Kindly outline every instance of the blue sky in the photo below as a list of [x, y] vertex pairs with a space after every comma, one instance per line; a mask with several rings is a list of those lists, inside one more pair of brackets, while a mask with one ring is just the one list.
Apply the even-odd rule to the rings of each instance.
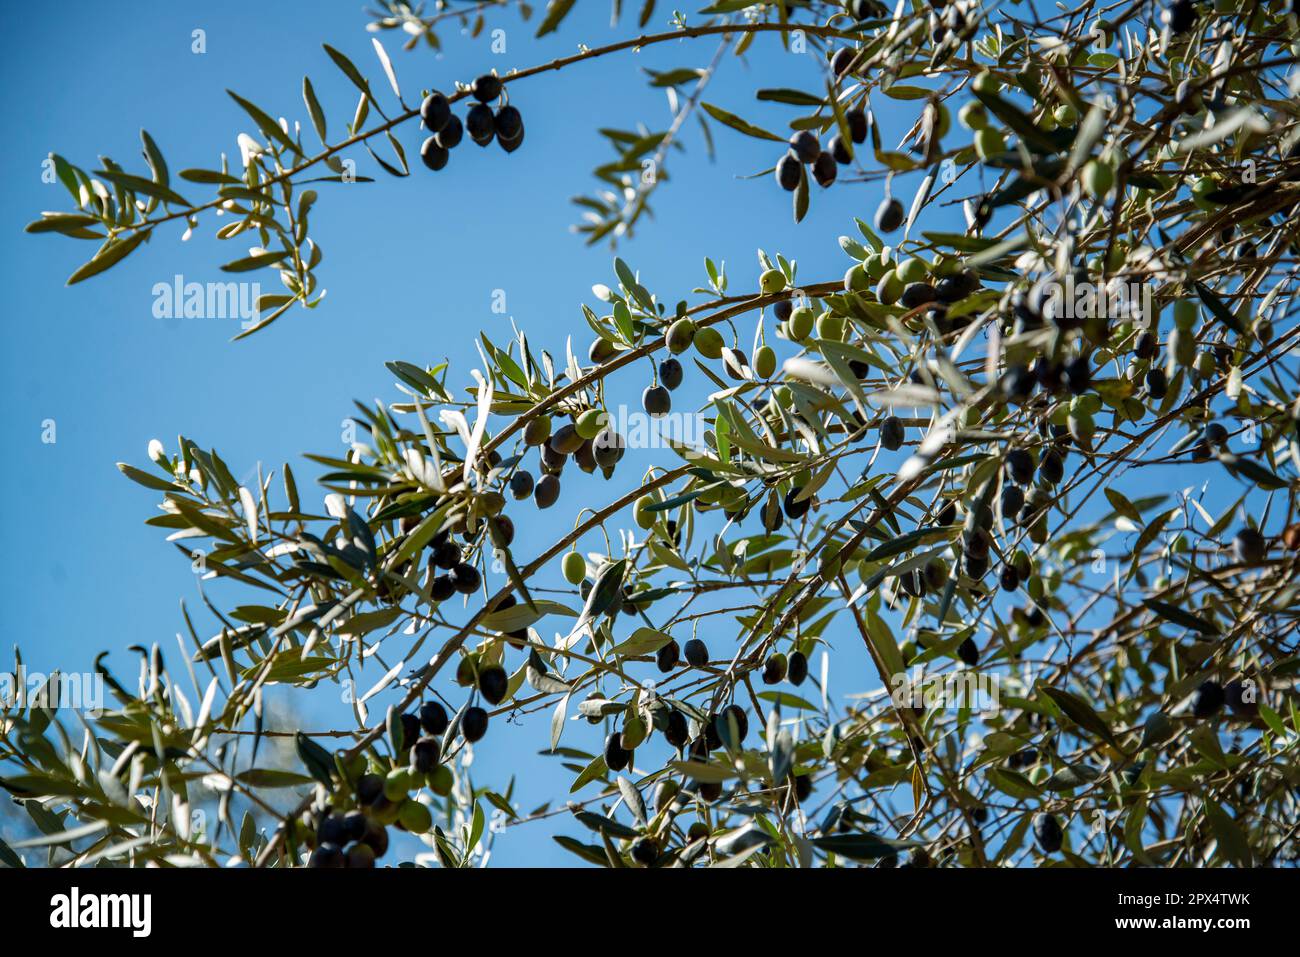
[[[247, 241], [215, 242], [211, 217], [183, 244], [180, 228], [161, 229], [146, 247], [105, 275], [67, 289], [64, 280], [93, 250], [92, 244], [20, 232], [41, 210], [67, 208], [63, 187], [42, 181], [42, 162], [52, 149], [90, 171], [101, 154], [139, 171], [139, 128], [149, 129], [173, 168], [215, 167], [223, 150], [237, 163], [236, 134], [251, 124], [223, 90], [228, 87], [278, 115], [307, 122], [300, 95], [302, 75], [309, 72], [336, 132], [350, 119], [356, 96], [320, 48], [325, 41], [348, 53], [387, 95], [359, 4], [269, 4], [240, 1], [200, 6], [133, 2], [128, 22], [103, 23], [103, 6], [73, 1], [59, 17], [19, 17], [7, 7], [0, 42], [10, 90], [8, 147], [0, 156], [4, 219], [0, 250], [10, 300], [0, 388], [9, 459], [0, 479], [6, 510], [0, 565], [9, 599], [0, 606], [0, 628], [35, 670], [84, 670], [102, 649], [122, 678], [135, 673], [128, 645], [158, 643], [175, 660], [180, 598], [198, 604], [190, 565], [143, 520], [153, 513], [155, 496], [120, 477], [115, 461], [146, 465], [146, 443], [158, 437], [173, 451], [178, 432], [219, 451], [237, 475], [291, 461], [302, 480], [312, 475], [301, 453], [343, 454], [342, 428], [355, 400], [398, 399], [385, 361], [450, 362], [457, 387], [480, 362], [473, 340], [480, 329], [499, 342], [511, 337], [511, 317], [529, 333], [530, 343], [562, 358], [566, 333], [584, 354], [589, 334], [579, 312], [596, 282], [614, 282], [608, 247], [589, 248], [568, 229], [578, 214], [569, 197], [592, 190], [591, 168], [611, 157], [598, 126], [667, 125], [666, 98], [638, 70], [705, 65], [717, 46], [712, 38], [614, 56], [520, 83], [510, 97], [526, 117], [527, 141], [515, 155], [462, 144], [439, 175], [415, 165], [409, 180], [390, 179], [362, 152], [354, 156], [375, 184], [321, 187], [312, 229], [326, 256], [318, 275], [329, 296], [314, 313], [295, 309], [266, 331], [235, 344], [230, 320], [153, 318], [155, 283], [221, 281], [218, 264], [247, 254]], [[880, 185], [814, 190], [812, 211], [801, 225], [792, 224], [789, 197], [772, 183], [737, 178], [770, 167], [781, 150], [714, 125], [718, 161], [708, 164], [697, 128], [684, 137], [690, 153], [671, 159], [672, 181], [654, 195], [656, 215], [620, 253], [670, 305], [705, 283], [704, 256], [727, 263], [734, 290], [754, 288], [757, 248], [798, 259], [804, 280], [834, 279], [849, 265], [834, 237], [854, 233], [853, 216], [869, 219], [881, 198]], [[507, 53], [494, 55], [487, 39], [443, 29], [444, 54], [400, 51], [398, 33], [382, 34], [409, 100], [421, 86], [449, 87], [486, 71], [526, 67], [627, 35], [609, 31], [607, 3], [584, 3], [558, 33], [538, 42], [513, 13], [497, 13], [489, 24], [506, 28]], [[775, 36], [760, 36], [744, 62], [728, 58], [705, 98], [776, 130], [798, 113], [791, 107], [754, 103], [757, 86], [821, 87], [818, 61], [783, 52]], [[534, 715], [523, 728], [501, 728], [478, 749], [478, 781], [503, 787], [511, 772], [528, 777], [518, 800], [523, 811], [565, 792], [572, 776], [535, 754], [547, 744], [547, 721]], [[548, 836], [582, 829], [562, 818], [509, 831], [496, 847], [499, 863], [575, 863]], [[549, 542], [568, 526], [584, 495], [571, 487], [554, 510], [516, 510], [521, 542]], [[876, 685], [862, 656], [850, 655], [836, 682], [840, 693]], [[306, 694], [304, 720], [327, 722], [338, 712]], [[399, 134], [414, 161], [421, 135], [409, 123]], [[579, 728], [570, 744], [596, 747], [594, 729]], [[494, 290], [506, 293], [507, 316], [491, 311]], [[206, 53], [190, 52], [195, 29], [205, 30]], [[634, 401], [643, 383], [624, 382], [625, 401]], [[42, 442], [47, 420], [55, 422], [56, 442]], [[240, 598], [238, 591], [213, 589], [218, 600]]]

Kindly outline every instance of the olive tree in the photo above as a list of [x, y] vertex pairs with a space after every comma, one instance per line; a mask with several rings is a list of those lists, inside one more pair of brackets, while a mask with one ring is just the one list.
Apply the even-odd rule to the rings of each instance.
[[[815, 201], [877, 211], [846, 225], [844, 275], [802, 276], [779, 251], [732, 275], [710, 260], [696, 290], [658, 288], [619, 257], [581, 309], [590, 352], [553, 356], [527, 339], [478, 339], [481, 367], [455, 370], [417, 355], [390, 365], [400, 396], [356, 411], [363, 435], [344, 456], [315, 455], [325, 506], [301, 489], [290, 465], [241, 486], [219, 453], [185, 437], [121, 471], [161, 499], [149, 524], [203, 555], [207, 575], [247, 585], [246, 601], [183, 620], [190, 642], [181, 660], [144, 648], [138, 682], [110, 681], [116, 704], [78, 731], [49, 706], [7, 711], [2, 728], [3, 786], [29, 810], [63, 860], [360, 867], [392, 862], [390, 828], [417, 834], [444, 867], [482, 862], [489, 814], [509, 828], [564, 815], [562, 846], [596, 866], [1276, 865], [1293, 861], [1300, 822], [1297, 673], [1298, 492], [1297, 291], [1300, 112], [1296, 7], [1288, 0], [1020, 4], [958, 0], [720, 2], [670, 19], [649, 0], [619, 40], [525, 69], [415, 92], [397, 78], [446, 30], [532, 13], [524, 3], [443, 3], [430, 11], [389, 0], [373, 16], [375, 68], [324, 48], [358, 93], [335, 118], [303, 80], [304, 122], [280, 120], [232, 92], [249, 121], [237, 162], [175, 172], [147, 133], [141, 163], [86, 169], [55, 157], [72, 202], [27, 228], [101, 243], [69, 282], [89, 280], [168, 231], [208, 229], [243, 249], [223, 270], [275, 272], [283, 285], [241, 337], [321, 305], [311, 209], [362, 166], [377, 175], [453, 177], [456, 151], [524, 145], [523, 96], [531, 77], [666, 43], [701, 50], [697, 66], [649, 75], [674, 106], [666, 131], [606, 131], [616, 156], [598, 170], [578, 230], [589, 243], [656, 242], [643, 217], [668, 178], [640, 176], [645, 161], [678, 163], [684, 140], [749, 136], [770, 144], [773, 165], [748, 188], [789, 191], [796, 222]], [[825, 84], [806, 91], [765, 76], [756, 98], [789, 108], [789, 129], [771, 131], [703, 95], [713, 71], [763, 37], [816, 55]], [[572, 772], [570, 789], [523, 813], [508, 784], [471, 778], [466, 756], [488, 749], [543, 749]], [[703, 433], [633, 457], [613, 408], [638, 401], [650, 418], [668, 413], [686, 376], [707, 393]], [[319, 733], [268, 726], [261, 703], [269, 687], [309, 694], [345, 678], [360, 681], [350, 725]], [[558, 501], [561, 483], [584, 489], [570, 532], [546, 545], [515, 534]], [[573, 1], [552, 0], [539, 15], [539, 36], [561, 28]], [[900, 142], [882, 137], [883, 106], [908, 120]], [[189, 807], [215, 800], [217, 824], [191, 829]], [[281, 761], [262, 741], [292, 740]], [[1212, 481], [1221, 505], [1195, 492]], [[412, 52], [389, 59], [393, 36]]]

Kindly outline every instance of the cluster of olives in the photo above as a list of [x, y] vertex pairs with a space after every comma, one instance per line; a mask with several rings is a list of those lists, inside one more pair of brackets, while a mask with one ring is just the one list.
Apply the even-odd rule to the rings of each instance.
[[[451, 770], [441, 762], [441, 739], [451, 725], [446, 709], [435, 700], [422, 704], [418, 712], [396, 715], [397, 754], [407, 753], [407, 762], [388, 767], [368, 762], [364, 755], [338, 762], [350, 787], [353, 807], [342, 808], [331, 805], [308, 811], [305, 818], [307, 844], [313, 848], [308, 864], [309, 868], [370, 867], [387, 851], [389, 825], [414, 834], [428, 833], [434, 825], [428, 805], [411, 797], [411, 793], [426, 785], [437, 796], [450, 795], [454, 782]], [[483, 738], [488, 728], [488, 713], [474, 705], [462, 713], [458, 730], [470, 744]], [[485, 668], [478, 676], [480, 694], [494, 704], [506, 695], [505, 673], [499, 668], [500, 676]]]
[[450, 540], [449, 531], [443, 530], [436, 535], [431, 543], [429, 566], [431, 576], [430, 593], [435, 601], [440, 602], [448, 599], [457, 592], [468, 595], [477, 591], [481, 585], [481, 574], [475, 566], [464, 561], [461, 547]]
[[421, 102], [420, 113], [424, 127], [430, 133], [420, 148], [421, 161], [431, 170], [440, 170], [446, 166], [452, 149], [456, 147], [467, 133], [472, 141], [484, 148], [495, 139], [507, 153], [512, 153], [521, 146], [524, 138], [524, 127], [520, 111], [508, 103], [499, 106], [494, 112], [490, 104], [499, 100], [503, 91], [503, 82], [494, 74], [484, 74], [473, 81], [470, 91], [475, 102], [468, 110], [464, 122], [452, 112], [449, 99], [437, 90], [432, 92]]
[[582, 471], [590, 474], [599, 469], [606, 478], [610, 478], [625, 452], [625, 440], [610, 423], [608, 414], [601, 409], [585, 409], [573, 416], [571, 421], [556, 428], [550, 415], [538, 415], [528, 421], [524, 430], [524, 443], [530, 447], [539, 447], [541, 477], [535, 481], [531, 473], [518, 467], [510, 479], [511, 494], [517, 501], [532, 497], [537, 507], [544, 509], [554, 505], [560, 494], [560, 476], [569, 457], [573, 457]]
[[[790, 137], [788, 150], [777, 162], [774, 172], [778, 184], [786, 191], [793, 191], [798, 188], [805, 175], [804, 167], [809, 165], [813, 177], [820, 187], [827, 188], [835, 182], [839, 165], [847, 165], [853, 162], [853, 145], [865, 142], [868, 131], [868, 122], [865, 112], [858, 107], [845, 112], [845, 120], [849, 135], [848, 140], [838, 132], [831, 137], [823, 150], [815, 133], [809, 130], [801, 130]], [[852, 60], [855, 51], [843, 49], [836, 53], [837, 60], [846, 54]]]

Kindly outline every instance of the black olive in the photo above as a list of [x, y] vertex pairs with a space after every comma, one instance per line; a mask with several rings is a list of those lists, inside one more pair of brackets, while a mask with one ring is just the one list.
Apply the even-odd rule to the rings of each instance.
[[794, 685], [798, 686], [806, 679], [808, 672], [808, 664], [806, 656], [800, 651], [794, 651], [789, 655], [787, 667], [787, 679]]
[[811, 497], [800, 500], [796, 498], [802, 490], [803, 486], [794, 486], [786, 495], [783, 502], [783, 508], [786, 516], [792, 520], [797, 520], [807, 513], [811, 505]]
[[656, 663], [660, 672], [667, 673], [677, 666], [680, 660], [680, 648], [676, 640], [671, 640], [656, 652]]
[[672, 710], [668, 716], [667, 728], [664, 733], [665, 740], [674, 747], [680, 749], [687, 745], [689, 738], [689, 729], [687, 719], [680, 711]]
[[501, 94], [502, 86], [500, 78], [493, 74], [485, 74], [476, 78], [471, 85], [471, 95], [481, 103], [488, 103], [498, 98]]
[[449, 721], [446, 710], [439, 702], [431, 701], [422, 704], [419, 713], [420, 725], [425, 732], [431, 735], [441, 735], [446, 731]]
[[813, 133], [807, 130], [803, 130], [792, 135], [789, 141], [790, 152], [801, 162], [806, 164], [814, 162], [821, 151], [817, 138]]
[[604, 749], [604, 756], [606, 764], [610, 771], [617, 772], [621, 771], [627, 767], [631, 758], [631, 753], [622, 747], [620, 732], [615, 731], [608, 735]]
[[1033, 827], [1036, 841], [1042, 851], [1046, 854], [1054, 853], [1060, 849], [1063, 837], [1063, 832], [1058, 820], [1052, 815], [1045, 812], [1036, 816]]
[[341, 847], [332, 843], [322, 843], [314, 850], [309, 858], [308, 867], [313, 868], [345, 868], [346, 862]]
[[478, 676], [478, 688], [484, 699], [493, 705], [499, 704], [506, 696], [509, 680], [505, 671], [502, 667], [493, 665], [481, 670]]
[[438, 738], [430, 736], [419, 738], [411, 749], [410, 760], [416, 771], [422, 774], [426, 774], [436, 769], [440, 756], [440, 748]]
[[542, 476], [537, 482], [534, 491], [534, 500], [538, 508], [547, 509], [555, 503], [560, 492], [560, 481], [553, 473]]
[[430, 134], [437, 134], [447, 125], [451, 117], [450, 103], [442, 93], [434, 91], [424, 98], [421, 104], [420, 111], [422, 121]]
[[881, 446], [890, 451], [895, 451], [903, 445], [905, 440], [905, 428], [901, 420], [897, 416], [889, 415], [881, 422], [879, 430]]
[[1225, 703], [1226, 697], [1224, 689], [1217, 681], [1207, 680], [1198, 687], [1193, 702], [1193, 713], [1195, 717], [1204, 719], [1212, 716], [1219, 712]]
[[700, 667], [706, 665], [709, 660], [708, 650], [704, 642], [697, 638], [692, 638], [684, 644], [684, 654], [688, 664], [694, 667]]
[[467, 742], [475, 742], [483, 738], [488, 729], [489, 717], [485, 710], [477, 706], [472, 706], [465, 710], [460, 723], [460, 730]]
[[481, 575], [475, 566], [463, 562], [456, 565], [449, 573], [454, 587], [459, 592], [463, 594], [471, 594], [479, 589], [481, 582]]

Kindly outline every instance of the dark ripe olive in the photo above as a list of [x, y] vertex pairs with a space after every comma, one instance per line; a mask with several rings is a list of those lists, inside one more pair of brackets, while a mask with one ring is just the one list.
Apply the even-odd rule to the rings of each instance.
[[438, 738], [427, 736], [417, 740], [411, 749], [410, 756], [410, 763], [419, 774], [426, 774], [432, 771], [437, 766], [440, 756], [440, 748]]
[[660, 852], [657, 842], [651, 837], [640, 837], [634, 841], [631, 847], [631, 855], [634, 861], [645, 866], [650, 866], [658, 859]]
[[1017, 485], [1009, 484], [1003, 488], [1001, 496], [1001, 505], [1003, 516], [1009, 521], [1014, 520], [1024, 506], [1025, 502], [1025, 494]]
[[1148, 360], [1154, 356], [1157, 344], [1154, 336], [1149, 332], [1143, 332], [1137, 339], [1134, 346], [1134, 354], [1137, 359]]
[[1078, 395], [1087, 391], [1091, 386], [1091, 366], [1087, 356], [1079, 356], [1066, 363], [1064, 373], [1067, 386], [1071, 393]]
[[778, 322], [784, 322], [788, 320], [793, 311], [793, 302], [789, 299], [776, 302], [773, 306], [774, 315]]
[[1147, 372], [1144, 380], [1146, 391], [1151, 398], [1158, 400], [1164, 398], [1168, 389], [1168, 379], [1163, 369], [1153, 368]]
[[550, 445], [542, 445], [540, 454], [542, 473], [558, 476], [562, 473], [565, 464], [567, 460], [567, 456], [554, 450]]
[[898, 300], [899, 305], [907, 309], [912, 309], [936, 301], [937, 296], [935, 288], [927, 282], [914, 282], [905, 286]]
[[422, 101], [420, 109], [421, 118], [426, 128], [430, 134], [437, 134], [447, 125], [451, 117], [451, 111], [449, 102], [443, 94], [437, 91], [433, 91]]
[[1046, 813], [1041, 813], [1036, 816], [1033, 827], [1036, 842], [1043, 853], [1050, 854], [1060, 850], [1062, 844], [1063, 832], [1059, 823], [1053, 815]]
[[960, 643], [957, 649], [957, 655], [960, 660], [968, 666], [973, 667], [978, 664], [979, 658], [979, 650], [972, 637], [968, 637]]
[[882, 421], [879, 429], [881, 446], [887, 450], [894, 451], [900, 448], [905, 440], [905, 428], [901, 420], [897, 416], [889, 415]]
[[999, 575], [999, 583], [1001, 588], [1006, 591], [1014, 591], [1019, 587], [1020, 581], [1020, 575], [1016, 568], [1010, 564], [1004, 564]]
[[940, 526], [949, 526], [955, 524], [957, 517], [957, 507], [955, 501], [949, 500], [941, 509], [936, 518], [936, 524]]
[[1236, 534], [1233, 544], [1234, 554], [1237, 562], [1250, 565], [1255, 565], [1264, 561], [1267, 555], [1267, 543], [1263, 535], [1256, 529], [1249, 527], [1244, 527]]
[[698, 796], [706, 803], [712, 803], [718, 800], [722, 795], [723, 788], [721, 782], [701, 782], [697, 792]]
[[807, 801], [811, 795], [813, 790], [813, 780], [811, 774], [792, 775], [792, 783], [796, 801], [801, 804]]
[[343, 815], [343, 835], [345, 841], [358, 841], [365, 836], [365, 823], [369, 819], [360, 811], [350, 811]]
[[1032, 456], [1026, 451], [1022, 449], [1014, 449], [1007, 453], [1005, 463], [1013, 481], [1021, 485], [1027, 485], [1032, 481], [1034, 470], [1034, 464]]
[[441, 569], [450, 570], [462, 561], [462, 553], [460, 547], [449, 541], [445, 541], [434, 549], [432, 559], [435, 566]]
[[467, 708], [462, 716], [460, 724], [460, 730], [466, 741], [472, 743], [482, 739], [488, 730], [489, 716], [483, 708], [476, 706]]
[[[748, 718], [743, 708], [733, 704], [725, 708], [711, 719], [714, 732], [720, 742], [729, 744], [737, 748], [748, 734]], [[733, 742], [730, 737], [730, 724], [734, 720], [736, 727], [736, 737]]]
[[594, 444], [592, 440], [585, 440], [574, 454], [574, 460], [582, 471], [588, 474], [593, 473], [598, 466], [594, 451]]
[[835, 51], [831, 58], [830, 63], [831, 68], [835, 76], [840, 77], [847, 73], [857, 54], [856, 49], [849, 47], [843, 47]]
[[778, 684], [785, 678], [788, 665], [786, 655], [779, 653], [775, 653], [766, 660], [762, 674], [762, 679], [765, 684]]
[[1055, 449], [1050, 449], [1043, 457], [1039, 470], [1040, 477], [1048, 484], [1054, 486], [1058, 484], [1064, 476], [1064, 464], [1061, 454]]
[[588, 353], [590, 361], [595, 364], [600, 364], [616, 354], [617, 349], [612, 342], [604, 338], [598, 337], [592, 341]]
[[493, 74], [485, 74], [476, 78], [471, 85], [471, 93], [474, 98], [481, 103], [489, 103], [501, 96], [502, 84], [500, 78]]
[[669, 672], [680, 663], [680, 648], [676, 640], [671, 640], [656, 652], [656, 661], [658, 669], [663, 673]]
[[679, 711], [673, 710], [669, 712], [667, 726], [664, 735], [666, 741], [675, 748], [680, 749], [687, 745], [689, 738], [689, 727], [686, 717]]
[[697, 638], [692, 638], [684, 644], [684, 655], [689, 665], [693, 667], [701, 667], [707, 664], [709, 660], [709, 655], [707, 647], [703, 641]]
[[599, 433], [593, 443], [593, 454], [597, 465], [603, 469], [612, 470], [623, 456], [626, 443], [621, 435], [609, 429], [606, 429]]
[[791, 192], [798, 188], [802, 175], [802, 170], [798, 158], [787, 152], [778, 161], [775, 168], [775, 178], [783, 190]]
[[716, 715], [709, 715], [704, 724], [703, 732], [696, 742], [697, 745], [702, 741], [706, 750], [711, 751], [722, 747], [722, 739], [718, 731], [716, 720]]
[[1235, 714], [1246, 717], [1257, 715], [1259, 710], [1257, 689], [1253, 680], [1232, 679], [1225, 687], [1224, 692], [1226, 703]]
[[607, 737], [604, 749], [604, 756], [606, 764], [610, 771], [617, 772], [621, 771], [627, 767], [631, 758], [631, 754], [621, 746], [621, 732], [614, 731]]
[[336, 868], [345, 868], [346, 862], [341, 847], [332, 843], [322, 843], [314, 850], [309, 858], [308, 867], [321, 869]]
[[451, 570], [450, 575], [453, 585], [457, 591], [463, 594], [471, 594], [479, 589], [481, 582], [481, 575], [475, 566], [463, 562], [458, 564]]
[[435, 135], [436, 142], [445, 150], [450, 150], [459, 144], [463, 136], [464, 128], [460, 119], [455, 114], [450, 114], [446, 123]]
[[1042, 610], [1036, 605], [1030, 605], [1025, 608], [1024, 612], [1026, 620], [1030, 626], [1036, 628], [1041, 626], [1045, 623], [1046, 618]]
[[318, 844], [330, 844], [341, 846], [347, 842], [347, 829], [342, 816], [331, 813], [321, 819], [317, 827], [316, 836]]
[[1217, 422], [1210, 422], [1205, 425], [1203, 435], [1205, 441], [1213, 445], [1220, 446], [1227, 442], [1228, 438], [1228, 431], [1223, 425]]
[[560, 480], [554, 475], [548, 474], [541, 477], [536, 484], [534, 491], [534, 499], [538, 508], [548, 508], [555, 503], [560, 492]]
[[450, 576], [445, 574], [436, 576], [432, 581], [430, 585], [430, 590], [431, 596], [435, 602], [445, 601], [453, 595], [455, 591], [455, 586]]
[[897, 230], [902, 224], [906, 213], [900, 201], [891, 198], [883, 201], [875, 216], [875, 226], [877, 231], [887, 233]]
[[505, 698], [508, 688], [509, 679], [504, 669], [499, 666], [490, 666], [480, 671], [478, 677], [478, 686], [483, 698], [493, 705], [497, 705]]
[[659, 366], [659, 380], [668, 390], [676, 390], [683, 380], [683, 369], [680, 362], [675, 358], [670, 357], [663, 360]]
[[403, 713], [400, 717], [400, 722], [403, 736], [402, 743], [402, 749], [409, 748], [420, 736], [420, 727], [418, 716], [413, 713]]
[[1168, 25], [1172, 34], [1179, 35], [1186, 33], [1195, 25], [1197, 14], [1192, 0], [1174, 0], [1163, 12], [1163, 18]]
[[803, 486], [794, 486], [786, 495], [783, 502], [783, 508], [786, 516], [792, 520], [797, 520], [807, 513], [811, 505], [811, 496], [800, 501], [797, 496], [802, 492]]
[[508, 139], [498, 134], [498, 143], [505, 152], [512, 153], [518, 149], [522, 144], [524, 140], [524, 131], [521, 123], [519, 130], [518, 135], [512, 139]]
[[855, 108], [846, 112], [845, 117], [853, 144], [864, 144], [868, 134], [868, 124], [865, 112], [859, 108]]
[[495, 130], [499, 139], [503, 141], [510, 141], [518, 139], [523, 133], [523, 126], [522, 117], [518, 109], [507, 104], [496, 111], [495, 118]]
[[1225, 704], [1226, 696], [1224, 689], [1217, 681], [1207, 680], [1200, 685], [1196, 691], [1193, 703], [1193, 713], [1195, 717], [1203, 719], [1217, 714]]
[[794, 685], [799, 686], [806, 679], [808, 672], [808, 664], [806, 656], [800, 651], [794, 651], [789, 655], [787, 669], [787, 679]]
[[978, 581], [987, 573], [989, 566], [989, 559], [986, 553], [983, 555], [968, 553], [963, 556], [963, 568], [967, 576]]
[[573, 424], [565, 424], [555, 431], [548, 441], [549, 446], [556, 452], [566, 456], [575, 453], [584, 440]]
[[492, 109], [485, 104], [475, 103], [468, 111], [466, 116], [465, 127], [471, 138], [477, 145], [486, 146], [491, 142], [495, 134], [495, 120]]
[[449, 722], [446, 710], [439, 702], [431, 701], [422, 704], [419, 713], [420, 725], [425, 732], [431, 735], [442, 735], [447, 729]]
[[[823, 151], [818, 154], [813, 163], [812, 170], [815, 181], [823, 188], [827, 188], [835, 182], [837, 175], [837, 162], [835, 157], [831, 152]], [[851, 157], [846, 156], [845, 162], [851, 162]]]
[[420, 149], [420, 156], [423, 163], [427, 168], [433, 171], [439, 171], [445, 167], [449, 159], [449, 152], [437, 142], [437, 136], [429, 136], [423, 142]]
[[357, 781], [356, 790], [358, 803], [364, 806], [368, 806], [372, 804], [382, 796], [384, 782], [383, 778], [376, 774], [367, 773], [360, 776]]
[[514, 473], [511, 478], [510, 483], [511, 494], [517, 501], [527, 498], [533, 493], [534, 480], [530, 472], [521, 470]]
[[722, 350], [722, 357], [726, 373], [734, 380], [741, 381], [747, 379], [748, 361], [740, 350], [727, 347]]
[[790, 153], [804, 164], [815, 162], [821, 150], [816, 135], [805, 129], [792, 135], [789, 141]]
[[643, 407], [647, 414], [657, 417], [667, 414], [671, 409], [671, 397], [668, 389], [661, 385], [647, 387], [643, 393]]

